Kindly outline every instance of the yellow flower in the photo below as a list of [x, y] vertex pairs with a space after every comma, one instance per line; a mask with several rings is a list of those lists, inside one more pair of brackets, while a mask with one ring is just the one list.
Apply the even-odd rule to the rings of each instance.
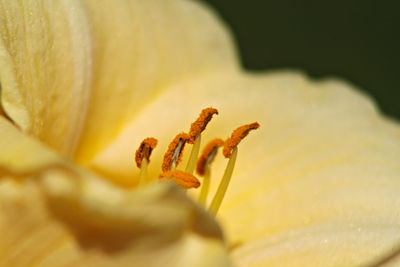
[[[40, 265], [45, 266], [230, 266], [230, 257], [237, 266], [353, 266], [372, 261], [394, 248], [400, 239], [400, 215], [396, 208], [400, 202], [400, 126], [379, 115], [373, 103], [346, 83], [338, 80], [310, 81], [301, 74], [292, 71], [254, 74], [240, 70], [230, 35], [210, 10], [195, 1], [165, 0], [59, 0], [0, 0], [0, 77], [1, 87], [0, 146], [0, 266]], [[204, 143], [216, 137], [226, 138], [238, 125], [258, 120], [263, 127], [241, 146], [231, 183], [217, 216], [224, 234], [214, 218], [191, 200], [198, 192], [183, 193], [175, 186], [163, 183], [136, 188], [140, 172], [133, 162], [135, 149], [145, 137], [154, 136], [160, 140], [149, 165], [148, 177], [159, 176], [162, 156], [173, 136], [187, 128], [201, 109], [208, 106], [217, 107], [221, 114], [211, 122], [202, 138]], [[222, 175], [226, 161], [218, 155], [212, 167], [213, 176], [210, 192], [214, 192], [218, 184], [217, 176]]]

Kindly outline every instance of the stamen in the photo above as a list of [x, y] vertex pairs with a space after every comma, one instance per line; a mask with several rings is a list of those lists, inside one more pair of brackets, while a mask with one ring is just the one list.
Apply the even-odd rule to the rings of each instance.
[[223, 152], [225, 157], [229, 158], [229, 160], [222, 179], [215, 195], [213, 199], [209, 208], [209, 212], [214, 215], [216, 215], [218, 211], [224, 197], [232, 175], [236, 160], [237, 156], [237, 150], [238, 152], [237, 146], [244, 137], [247, 136], [250, 131], [259, 128], [260, 125], [256, 122], [251, 124], [245, 125], [238, 128], [232, 133], [231, 137], [226, 140], [224, 144], [224, 150]]
[[196, 188], [200, 187], [200, 183], [199, 181], [194, 175], [178, 170], [174, 171], [167, 171], [161, 174], [159, 178], [162, 181], [172, 181], [174, 182], [185, 189]]
[[198, 161], [196, 170], [199, 175], [203, 176], [203, 181], [199, 197], [199, 204], [205, 205], [209, 189], [211, 177], [211, 170], [210, 166], [216, 155], [219, 147], [223, 146], [224, 142], [222, 139], [217, 138], [209, 142], [203, 150], [201, 155]]
[[203, 176], [205, 173], [205, 169], [207, 165], [211, 164], [211, 163], [214, 159], [216, 155], [218, 148], [224, 145], [224, 141], [218, 138], [211, 141], [205, 146], [199, 159], [198, 160], [196, 170], [199, 175]]
[[190, 138], [187, 143], [194, 144], [196, 137], [204, 130], [214, 114], [218, 114], [218, 110], [214, 108], [209, 107], [202, 110], [197, 120], [191, 124], [191, 127], [189, 132]]
[[135, 158], [136, 164], [138, 168], [141, 168], [142, 161], [144, 158], [147, 159], [148, 162], [150, 162], [150, 159], [149, 159], [153, 149], [155, 148], [158, 142], [158, 140], [152, 137], [148, 137], [150, 138], [145, 138], [141, 143], [135, 154]]
[[202, 110], [199, 116], [196, 121], [191, 124], [191, 127], [189, 132], [190, 138], [187, 143], [193, 144], [192, 150], [185, 170], [188, 173], [193, 174], [196, 165], [196, 161], [200, 150], [201, 138], [201, 134], [205, 129], [208, 124], [212, 118], [214, 114], [218, 114], [218, 110], [214, 108], [209, 107]]
[[168, 147], [168, 149], [164, 156], [164, 159], [162, 165], [162, 171], [165, 172], [172, 170], [174, 171], [176, 167], [179, 163], [181, 161], [182, 153], [182, 152], [187, 141], [190, 137], [187, 133], [179, 133], [173, 140]]
[[151, 137], [143, 140], [140, 145], [135, 154], [135, 159], [137, 167], [140, 168], [139, 185], [140, 186], [144, 185], [146, 183], [147, 177], [147, 168], [148, 164], [150, 161], [150, 156], [153, 150], [156, 146], [158, 142], [157, 139]]
[[226, 158], [230, 158], [232, 153], [233, 148], [237, 146], [244, 137], [246, 137], [251, 130], [258, 129], [260, 125], [258, 125], [260, 124], [257, 122], [245, 125], [238, 128], [232, 133], [231, 137], [226, 140], [224, 146], [223, 153]]

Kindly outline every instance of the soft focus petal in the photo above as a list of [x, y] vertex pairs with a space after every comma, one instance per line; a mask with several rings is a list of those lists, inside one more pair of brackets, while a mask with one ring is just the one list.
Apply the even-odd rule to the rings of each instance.
[[64, 0], [60, 1], [40, 0], [17, 1], [11, 0], [0, 0], [0, 80], [3, 89], [2, 96], [3, 106], [8, 114], [24, 131], [32, 134], [51, 146], [67, 155], [75, 154], [80, 162], [85, 162], [110, 141], [128, 121], [147, 105], [148, 101], [169, 84], [220, 69], [236, 69], [236, 56], [228, 34], [224, 30], [220, 22], [204, 7], [196, 1], [170, 0], [112, 0]]
[[209, 255], [202, 262], [208, 266], [230, 266], [219, 228], [215, 221], [188, 199], [180, 189], [170, 184], [155, 184], [133, 192], [114, 187], [102, 179], [78, 169], [63, 161], [36, 142], [22, 135], [8, 122], [0, 118], [0, 202], [0, 266], [25, 266], [30, 265], [53, 266], [133, 266], [172, 266], [183, 262], [191, 266], [199, 263], [202, 255]]
[[0, 86], [0, 116], [1, 116], [5, 117], [6, 115], [1, 104], [1, 83]]
[[[248, 136], [239, 146], [239, 154], [230, 187], [217, 217], [222, 221], [233, 248], [233, 256], [240, 266], [331, 266], [347, 266], [365, 262], [391, 248], [400, 238], [400, 213], [394, 208], [400, 205], [400, 164], [400, 126], [379, 115], [370, 100], [345, 83], [337, 80], [309, 81], [299, 74], [288, 72], [261, 75], [229, 73], [219, 73], [173, 86], [166, 91], [134, 120], [122, 135], [91, 164], [108, 175], [119, 173], [120, 182], [127, 182], [122, 178], [135, 171], [131, 162], [134, 144], [138, 144], [143, 137], [150, 135], [159, 138], [159, 145], [153, 153], [151, 165], [157, 166], [168, 143], [176, 133], [189, 128], [191, 122], [203, 107], [212, 106], [219, 109], [220, 114], [211, 121], [205, 132], [204, 144], [213, 137], [226, 138], [237, 126], [255, 121], [260, 122], [261, 128]], [[227, 161], [219, 156], [213, 166], [214, 188], [221, 175]], [[160, 171], [156, 166], [153, 175]], [[153, 127], [145, 127], [151, 122]], [[141, 131], [141, 135], [133, 134]]]

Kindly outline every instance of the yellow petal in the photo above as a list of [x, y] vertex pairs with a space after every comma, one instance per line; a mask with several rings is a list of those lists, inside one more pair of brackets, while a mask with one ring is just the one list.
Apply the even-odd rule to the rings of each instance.
[[118, 133], [121, 127], [147, 105], [149, 99], [153, 97], [163, 88], [171, 83], [220, 69], [236, 69], [236, 56], [228, 34], [220, 23], [205, 7], [194, 1], [157, 0], [135, 1], [116, 0], [112, 1], [74, 0], [53, 1], [43, 0], [39, 1], [33, 0], [25, 1], [3, 0], [0, 3], [0, 80], [3, 88], [2, 102], [7, 113], [24, 131], [34, 135], [65, 155], [75, 155], [80, 162], [86, 162]]
[[[159, 145], [152, 155], [151, 165], [156, 175], [163, 151], [173, 136], [178, 132], [189, 128], [191, 122], [202, 107], [213, 106], [221, 112], [208, 126], [203, 139], [204, 143], [215, 137], [225, 138], [239, 125], [259, 120], [261, 128], [247, 137], [239, 146], [239, 153], [231, 184], [217, 217], [222, 221], [229, 240], [235, 248], [232, 253], [239, 266], [325, 266], [326, 262], [334, 266], [345, 266], [365, 262], [389, 249], [399, 239], [400, 215], [395, 208], [400, 202], [400, 164], [400, 125], [382, 117], [370, 100], [340, 80], [310, 81], [301, 75], [290, 72], [258, 74], [218, 73], [172, 86], [136, 118], [119, 138], [92, 162], [92, 166], [110, 175], [118, 173], [121, 183], [127, 182], [125, 177], [136, 170], [131, 162], [134, 146], [144, 137], [150, 135], [159, 138]], [[220, 177], [227, 162], [220, 156], [213, 165], [213, 177], [214, 183]]]
[[6, 116], [6, 115], [1, 104], [1, 83], [0, 85], [0, 116], [4, 116], [2, 117]]
[[179, 263], [198, 264], [201, 256], [210, 255], [202, 261], [209, 266], [230, 266], [220, 230], [214, 220], [187, 198], [183, 192], [172, 184], [155, 184], [136, 191], [129, 191], [114, 187], [101, 178], [70, 165], [33, 140], [23, 135], [12, 125], [0, 116], [0, 204], [0, 266], [25, 266], [30, 265], [53, 266], [131, 266], [133, 262], [138, 266], [173, 266]]
[[90, 94], [91, 72], [91, 47], [88, 24], [81, 6], [78, 1], [36, 1], [32, 0], [24, 1], [2, 0], [0, 4], [0, 79], [2, 90], [1, 102], [6, 112], [17, 124], [24, 131], [36, 136], [64, 154], [69, 155], [74, 151], [84, 121], [88, 98]]

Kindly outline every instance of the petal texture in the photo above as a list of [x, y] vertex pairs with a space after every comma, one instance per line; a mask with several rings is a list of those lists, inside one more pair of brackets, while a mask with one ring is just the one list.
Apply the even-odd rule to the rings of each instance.
[[[247, 137], [239, 146], [239, 153], [231, 184], [218, 216], [222, 222], [233, 247], [232, 253], [239, 266], [348, 266], [366, 262], [393, 247], [400, 239], [400, 215], [395, 209], [400, 203], [400, 166], [397, 161], [400, 156], [400, 126], [379, 115], [371, 101], [347, 84], [338, 80], [309, 81], [302, 75], [290, 72], [263, 74], [220, 73], [172, 86], [135, 119], [122, 135], [92, 163], [94, 168], [98, 168], [108, 175], [118, 173], [122, 183], [126, 182], [123, 177], [136, 171], [131, 161], [133, 153], [133, 144], [138, 144], [143, 137], [150, 135], [159, 138], [159, 147], [153, 152], [151, 165], [156, 178], [159, 161], [170, 140], [176, 133], [189, 128], [191, 122], [202, 107], [213, 106], [221, 112], [209, 125], [204, 135], [204, 144], [213, 137], [227, 138], [237, 126], [255, 121], [261, 123], [261, 128]], [[213, 165], [214, 190], [227, 162], [219, 155]], [[140, 129], [144, 129], [143, 136], [131, 137]], [[145, 127], [149, 121], [153, 122], [152, 127]]]
[[[135, 149], [144, 137], [154, 136], [160, 139], [150, 174], [157, 178], [162, 155], [174, 134], [186, 129], [202, 108], [214, 105], [222, 114], [210, 124], [202, 141], [217, 137], [226, 137], [239, 125], [258, 120], [262, 126], [258, 133], [251, 134], [241, 145], [233, 180], [218, 216], [224, 225], [232, 247], [232, 254], [239, 266], [352, 266], [367, 262], [397, 246], [400, 236], [400, 215], [395, 209], [399, 204], [400, 170], [398, 159], [400, 155], [400, 132], [399, 125], [381, 117], [371, 102], [344, 83], [336, 80], [312, 82], [295, 73], [251, 75], [238, 72], [229, 36], [217, 20], [195, 1], [77, 1], [21, 1], [1, 0], [0, 5], [0, 75], [3, 109], [21, 129], [37, 137], [65, 155], [71, 156], [119, 184], [134, 185], [137, 172], [132, 161]], [[153, 259], [155, 266], [168, 261], [186, 267], [192, 259], [202, 266], [201, 258], [221, 266], [227, 264], [219, 230], [215, 224], [173, 186], [150, 187], [134, 194], [125, 189], [119, 189], [83, 171], [77, 170], [30, 139], [22, 138], [13, 126], [0, 117], [1, 166], [0, 231], [6, 237], [0, 241], [0, 252], [5, 265], [21, 266], [31, 262], [52, 266], [57, 263], [91, 265], [141, 263]], [[220, 156], [214, 164], [213, 175], [221, 176], [225, 162]]]
[[129, 1], [85, 0], [93, 35], [94, 50], [93, 59], [93, 68], [94, 81], [87, 122], [85, 126], [77, 155], [79, 162], [87, 162], [102, 148], [116, 136], [124, 125], [153, 99], [155, 95], [170, 84], [206, 73], [213, 72], [219, 69], [231, 69], [236, 68], [236, 57], [230, 37], [216, 17], [198, 2], [194, 1], [170, 0]]
[[90, 93], [91, 45], [89, 31], [85, 16], [79, 2], [75, 0], [69, 1], [13, 1], [1, 0], [0, 5], [0, 80], [2, 89], [1, 96], [2, 105], [9, 116], [26, 132], [31, 133], [66, 155], [70, 155], [74, 150], [77, 143], [85, 115], [88, 97]]
[[75, 167], [64, 161], [33, 140], [24, 136], [8, 122], [0, 117], [0, 147], [4, 148], [0, 153], [0, 251], [0, 266], [25, 266], [29, 265], [52, 266], [129, 266], [133, 263], [137, 266], [173, 266], [183, 263], [196, 266], [203, 255], [209, 255], [202, 262], [208, 266], [230, 266], [220, 231], [216, 222], [193, 203], [176, 186], [169, 184], [162, 184], [151, 185], [135, 191], [124, 190], [113, 186], [102, 179]]
[[34, 135], [57, 150], [70, 157], [74, 156], [80, 162], [87, 162], [113, 138], [125, 124], [135, 116], [161, 89], [174, 82], [183, 80], [220, 69], [236, 69], [236, 57], [229, 35], [221, 24], [207, 9], [196, 1], [170, 0], [127, 1], [123, 0], [110, 1], [76, 0], [51, 1], [47, 0], [33, 1], [1, 0], [0, 5], [0, 79], [2, 86], [2, 103], [9, 116], [26, 132]]

